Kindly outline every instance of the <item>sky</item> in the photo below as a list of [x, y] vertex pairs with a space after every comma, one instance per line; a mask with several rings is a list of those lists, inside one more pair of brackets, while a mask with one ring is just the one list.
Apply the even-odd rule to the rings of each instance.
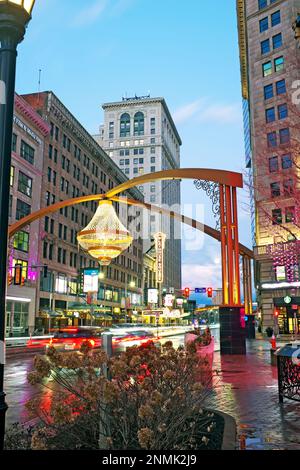
[[[102, 103], [120, 100], [123, 96], [146, 95], [164, 97], [172, 114], [183, 142], [181, 153], [181, 168], [216, 168], [245, 172], [238, 41], [235, 0], [217, 0], [210, 2], [199, 0], [37, 0], [24, 42], [19, 47], [16, 88], [19, 94], [38, 91], [39, 72], [41, 68], [41, 90], [52, 90], [86, 128], [92, 134], [98, 133], [98, 129], [103, 120]], [[182, 261], [183, 287], [221, 287], [220, 250], [219, 243], [207, 237], [194, 243], [192, 229], [186, 229], [184, 236]], [[190, 211], [190, 203], [203, 204], [203, 222], [214, 226], [210, 201], [204, 193], [195, 189], [192, 181], [183, 181], [182, 186], [182, 212]], [[249, 210], [246, 191], [238, 190], [239, 207], [240, 241], [250, 247], [251, 243]]]

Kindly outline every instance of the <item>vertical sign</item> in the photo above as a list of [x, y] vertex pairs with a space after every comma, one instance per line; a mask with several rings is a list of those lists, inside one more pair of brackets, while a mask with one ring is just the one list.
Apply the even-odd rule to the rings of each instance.
[[159, 232], [154, 235], [156, 252], [156, 266], [157, 282], [159, 283], [163, 283], [164, 277], [163, 279], [164, 263], [164, 252], [166, 236], [163, 232]]

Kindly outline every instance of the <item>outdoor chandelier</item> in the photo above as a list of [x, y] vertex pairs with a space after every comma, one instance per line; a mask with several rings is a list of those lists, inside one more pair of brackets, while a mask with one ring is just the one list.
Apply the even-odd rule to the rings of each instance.
[[0, 4], [4, 4], [9, 5], [13, 4], [18, 6], [23, 9], [30, 15], [31, 15], [35, 0], [0, 0]]
[[129, 232], [120, 221], [113, 206], [112, 201], [106, 200], [101, 200], [96, 212], [88, 226], [78, 233], [77, 238], [79, 244], [83, 250], [89, 253], [89, 255], [98, 260], [101, 266], [108, 266], [113, 259], [117, 257], [131, 245], [133, 239]]

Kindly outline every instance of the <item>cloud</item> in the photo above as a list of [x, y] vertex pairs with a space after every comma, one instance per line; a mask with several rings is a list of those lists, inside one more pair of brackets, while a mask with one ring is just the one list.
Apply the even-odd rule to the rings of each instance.
[[199, 265], [193, 264], [182, 264], [182, 285], [192, 287], [190, 288], [199, 287], [204, 287], [210, 285], [215, 288], [219, 288], [222, 286], [221, 269], [220, 264]]
[[98, 0], [93, 3], [93, 4], [88, 6], [88, 7], [82, 9], [74, 18], [72, 22], [73, 26], [84, 26], [92, 23], [96, 21], [102, 14], [105, 10], [108, 3], [108, 0]]
[[191, 120], [193, 118], [198, 122], [207, 123], [228, 124], [241, 122], [242, 116], [241, 108], [240, 104], [235, 103], [231, 104], [214, 103], [210, 103], [208, 98], [201, 98], [179, 108], [173, 113], [174, 121], [178, 124]]

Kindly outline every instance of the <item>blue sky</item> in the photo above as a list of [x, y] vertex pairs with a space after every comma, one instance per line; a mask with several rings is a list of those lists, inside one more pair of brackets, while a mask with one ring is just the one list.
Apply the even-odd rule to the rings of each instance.
[[[144, 95], [150, 91], [151, 95], [165, 97], [183, 141], [181, 167], [205, 167], [244, 171], [244, 158], [239, 63], [235, 0], [218, 0], [211, 2], [199, 0], [95, 0], [37, 0], [33, 15], [24, 41], [19, 48], [17, 75], [17, 93], [38, 91], [38, 71], [42, 68], [41, 89], [53, 90], [64, 103], [91, 133], [96, 133], [102, 120], [101, 102], [120, 100], [125, 95]], [[203, 248], [189, 251], [183, 246], [183, 285], [193, 287], [209, 286], [220, 287], [220, 252], [218, 243], [205, 237]], [[191, 180], [182, 183], [182, 203], [196, 202], [205, 203], [204, 222], [213, 225], [209, 201], [206, 196], [196, 191]], [[239, 191], [240, 240], [250, 246], [250, 226], [246, 193]]]

